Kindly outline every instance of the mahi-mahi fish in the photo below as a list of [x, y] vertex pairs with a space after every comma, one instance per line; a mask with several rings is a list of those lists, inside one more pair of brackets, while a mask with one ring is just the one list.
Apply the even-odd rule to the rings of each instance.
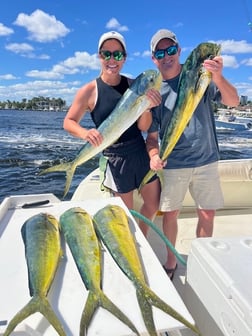
[[54, 328], [60, 336], [66, 336], [66, 334], [61, 323], [54, 312], [47, 298], [47, 295], [56, 273], [61, 255], [61, 249], [59, 229], [59, 223], [55, 217], [46, 213], [39, 213], [28, 219], [23, 225], [21, 229], [22, 236], [25, 247], [25, 254], [28, 270], [29, 288], [31, 299], [12, 319], [9, 323], [6, 330], [3, 335], [4, 336], [10, 335], [17, 325], [29, 316], [39, 311], [49, 322]]
[[[204, 68], [203, 64], [204, 60], [216, 56], [220, 53], [220, 45], [213, 43], [201, 43], [194, 49], [188, 57], [185, 63], [183, 64], [178, 86], [178, 94], [175, 105], [170, 122], [167, 124], [160, 146], [159, 155], [162, 160], [165, 161], [175, 146], [187, 125], [210, 83], [212, 77], [210, 72]], [[141, 183], [139, 189], [151, 179], [156, 173], [156, 172], [150, 169]]]
[[93, 218], [96, 232], [98, 236], [104, 244], [119, 267], [124, 273], [133, 283], [136, 289], [136, 294], [139, 305], [146, 328], [150, 336], [158, 336], [155, 326], [153, 317], [152, 306], [155, 306], [179, 321], [199, 335], [200, 335], [198, 328], [187, 320], [179, 313], [164, 301], [156, 294], [151, 290], [146, 281], [143, 268], [140, 259], [136, 245], [135, 239], [130, 230], [127, 214], [123, 208], [117, 205], [108, 205], [97, 211]]
[[79, 207], [75, 207], [67, 210], [61, 215], [60, 220], [61, 229], [72, 254], [81, 277], [87, 290], [89, 291], [87, 299], [82, 315], [80, 325], [80, 336], [86, 335], [90, 323], [94, 314], [98, 307], [103, 307], [129, 327], [135, 334], [139, 335], [138, 331], [130, 320], [126, 316], [105, 294], [102, 290], [101, 284], [102, 280], [102, 257], [100, 245], [94, 229], [92, 217], [83, 209]]
[[93, 146], [87, 141], [80, 150], [75, 159], [70, 162], [62, 163], [48, 168], [41, 171], [39, 175], [48, 173], [61, 171], [66, 172], [66, 183], [64, 191], [63, 198], [65, 197], [69, 190], [73, 176], [77, 167], [83, 164], [96, 155], [115, 142], [143, 113], [150, 106], [150, 102], [146, 95], [147, 90], [151, 88], [160, 89], [162, 81], [161, 75], [158, 71], [150, 69], [143, 72], [137, 77], [121, 98], [111, 113], [101, 124], [98, 129], [104, 139], [101, 144], [97, 146]]

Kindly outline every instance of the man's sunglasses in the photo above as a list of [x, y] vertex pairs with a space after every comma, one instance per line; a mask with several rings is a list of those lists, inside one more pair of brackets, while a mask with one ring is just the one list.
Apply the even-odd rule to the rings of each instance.
[[111, 56], [113, 56], [114, 60], [119, 61], [123, 60], [123, 59], [126, 55], [127, 54], [123, 51], [115, 50], [117, 51], [111, 52], [107, 50], [101, 50], [99, 53], [104, 60], [107, 61], [111, 59]]
[[154, 57], [159, 60], [164, 58], [165, 56], [165, 52], [170, 56], [174, 55], [178, 52], [178, 48], [175, 44], [174, 46], [171, 46], [165, 49], [159, 49], [154, 52], [153, 53]]

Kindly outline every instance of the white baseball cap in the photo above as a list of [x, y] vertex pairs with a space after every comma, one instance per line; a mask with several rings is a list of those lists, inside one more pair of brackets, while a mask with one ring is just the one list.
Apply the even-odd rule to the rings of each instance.
[[156, 49], [156, 47], [160, 40], [165, 39], [169, 39], [173, 41], [177, 44], [179, 44], [179, 43], [176, 36], [172, 31], [164, 29], [160, 29], [162, 30], [157, 31], [153, 36], [150, 43], [151, 52], [154, 52]]
[[126, 45], [124, 37], [119, 33], [115, 31], [112, 31], [105, 33], [100, 37], [98, 45], [98, 50], [99, 52], [102, 46], [105, 41], [111, 39], [115, 39], [119, 41], [124, 49], [125, 52], [126, 50]]

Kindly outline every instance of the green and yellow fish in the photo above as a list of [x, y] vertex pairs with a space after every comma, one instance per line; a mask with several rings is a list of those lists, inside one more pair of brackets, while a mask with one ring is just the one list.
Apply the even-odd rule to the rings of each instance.
[[146, 95], [147, 90], [151, 88], [160, 89], [162, 81], [161, 74], [155, 70], [146, 70], [137, 77], [121, 98], [112, 112], [103, 122], [98, 128], [98, 130], [101, 134], [103, 138], [102, 143], [98, 146], [93, 146], [88, 142], [85, 143], [74, 160], [73, 161], [64, 163], [50, 167], [41, 171], [39, 175], [54, 172], [66, 172], [67, 179], [63, 196], [64, 198], [69, 190], [73, 176], [77, 167], [83, 164], [96, 155], [115, 142], [143, 113], [150, 106], [150, 102]]
[[61, 336], [66, 336], [66, 334], [61, 323], [54, 312], [47, 298], [48, 292], [54, 279], [61, 255], [61, 250], [59, 228], [58, 220], [50, 214], [40, 213], [32, 217], [25, 222], [21, 229], [22, 236], [25, 247], [25, 255], [28, 269], [29, 283], [29, 287], [31, 299], [12, 319], [9, 323], [6, 330], [3, 334], [3, 336], [9, 336], [11, 333], [19, 323], [29, 316], [39, 311], [45, 317], [58, 333]]
[[124, 273], [133, 283], [136, 289], [136, 294], [146, 328], [150, 336], [158, 336], [155, 326], [153, 317], [152, 306], [155, 306], [179, 321], [199, 335], [200, 335], [199, 331], [196, 326], [192, 324], [188, 321], [180, 314], [155, 294], [149, 287], [146, 282], [142, 265], [139, 256], [134, 238], [129, 227], [127, 215], [123, 208], [117, 205], [107, 205], [96, 213], [93, 217], [96, 232], [99, 238], [101, 239], [115, 261]]
[[[172, 116], [170, 121], [167, 125], [160, 145], [159, 156], [164, 161], [166, 160], [178, 141], [204, 94], [211, 81], [211, 73], [204, 68], [203, 63], [205, 59], [216, 56], [220, 53], [220, 45], [213, 43], [201, 43], [193, 50], [182, 67], [179, 82], [178, 95]], [[141, 183], [139, 189], [149, 181], [157, 172], [150, 170], [146, 175]]]
[[94, 314], [98, 307], [102, 307], [107, 310], [128, 326], [135, 334], [139, 335], [138, 331], [130, 320], [125, 315], [104, 293], [101, 288], [102, 276], [102, 258], [100, 244], [97, 238], [93, 225], [92, 217], [84, 210], [78, 207], [74, 207], [66, 211], [61, 215], [60, 220], [61, 228], [72, 254], [81, 277], [87, 290], [89, 291], [88, 296], [82, 315], [80, 325], [80, 336], [86, 335], [90, 323]]

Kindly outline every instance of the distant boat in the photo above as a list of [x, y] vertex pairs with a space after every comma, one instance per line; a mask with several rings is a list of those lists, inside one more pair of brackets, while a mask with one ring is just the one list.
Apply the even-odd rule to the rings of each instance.
[[252, 128], [252, 118], [236, 116], [234, 115], [229, 115], [222, 113], [216, 117], [215, 122], [216, 127], [217, 131], [244, 131]]

